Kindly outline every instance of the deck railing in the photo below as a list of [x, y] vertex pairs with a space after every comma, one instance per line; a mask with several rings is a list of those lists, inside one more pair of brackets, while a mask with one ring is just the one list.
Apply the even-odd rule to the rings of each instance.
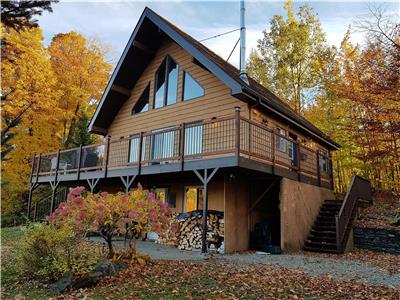
[[115, 169], [128, 168], [133, 166], [142, 167], [156, 164], [183, 163], [187, 161], [228, 156], [238, 156], [282, 167], [316, 179], [319, 183], [324, 182], [331, 183], [331, 158], [324, 152], [308, 148], [300, 143], [278, 133], [264, 125], [242, 117], [238, 111], [235, 116], [219, 118], [206, 121], [182, 124], [165, 129], [138, 133], [115, 139], [106, 139], [103, 143], [34, 156], [32, 177], [49, 176], [77, 173], [78, 179], [82, 172], [99, 171], [107, 172]]

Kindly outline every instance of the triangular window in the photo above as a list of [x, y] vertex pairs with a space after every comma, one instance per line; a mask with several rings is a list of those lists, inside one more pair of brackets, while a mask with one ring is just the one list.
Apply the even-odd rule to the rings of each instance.
[[184, 101], [204, 96], [205, 92], [203, 86], [200, 85], [190, 74], [185, 71], [184, 70], [183, 93], [183, 99]]
[[147, 112], [149, 109], [149, 100], [150, 86], [150, 82], [146, 87], [137, 101], [133, 107], [131, 113], [132, 115], [144, 112]]

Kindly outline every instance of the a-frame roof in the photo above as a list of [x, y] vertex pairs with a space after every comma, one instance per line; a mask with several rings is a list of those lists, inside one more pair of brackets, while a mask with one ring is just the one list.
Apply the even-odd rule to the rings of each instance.
[[297, 113], [270, 91], [249, 77], [249, 85], [239, 78], [239, 70], [206, 47], [202, 44], [150, 9], [146, 7], [143, 12], [112, 75], [89, 126], [89, 131], [105, 135], [109, 126], [123, 104], [129, 97], [131, 90], [164, 39], [171, 39], [189, 53], [197, 63], [207, 69], [228, 86], [231, 90], [232, 95], [244, 101], [258, 103], [274, 115], [293, 127], [311, 136], [331, 149], [336, 149], [340, 146], [329, 138], [311, 123]]

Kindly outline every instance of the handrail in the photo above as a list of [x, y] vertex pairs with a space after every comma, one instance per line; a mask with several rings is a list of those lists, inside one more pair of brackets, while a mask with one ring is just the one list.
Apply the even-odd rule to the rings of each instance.
[[336, 233], [337, 251], [342, 252], [346, 244], [348, 235], [347, 235], [349, 226], [352, 218], [355, 212], [357, 205], [357, 201], [362, 200], [369, 201], [371, 204], [372, 200], [371, 185], [369, 181], [357, 175], [353, 174], [350, 186], [347, 191], [340, 210], [338, 214], [335, 219], [336, 227]]

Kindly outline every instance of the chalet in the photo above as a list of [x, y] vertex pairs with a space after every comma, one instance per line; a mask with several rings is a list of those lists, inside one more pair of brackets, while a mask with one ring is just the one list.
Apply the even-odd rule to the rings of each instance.
[[[47, 207], [52, 212], [57, 205], [56, 196], [58, 187], [85, 185], [92, 191], [127, 192], [139, 183], [144, 187], [152, 190], [178, 212], [202, 211], [205, 216], [209, 210], [224, 212], [224, 237], [225, 253], [247, 250], [251, 247], [252, 234], [257, 226], [264, 224], [269, 236], [268, 243], [288, 251], [305, 247], [331, 251], [342, 251], [347, 240], [349, 224], [354, 210], [354, 201], [346, 205], [334, 201], [331, 152], [339, 148], [338, 144], [297, 113], [270, 91], [250, 78], [199, 42], [147, 7], [140, 18], [114, 71], [89, 126], [89, 131], [104, 137], [104, 141], [98, 144], [33, 156], [28, 215], [34, 218], [42, 208], [31, 205], [32, 193], [40, 184], [50, 184], [54, 192]], [[206, 234], [203, 230], [203, 251], [207, 251]], [[313, 225], [318, 218], [323, 218], [320, 224]], [[334, 216], [341, 207], [341, 214]], [[354, 178], [359, 183], [363, 180]]]

